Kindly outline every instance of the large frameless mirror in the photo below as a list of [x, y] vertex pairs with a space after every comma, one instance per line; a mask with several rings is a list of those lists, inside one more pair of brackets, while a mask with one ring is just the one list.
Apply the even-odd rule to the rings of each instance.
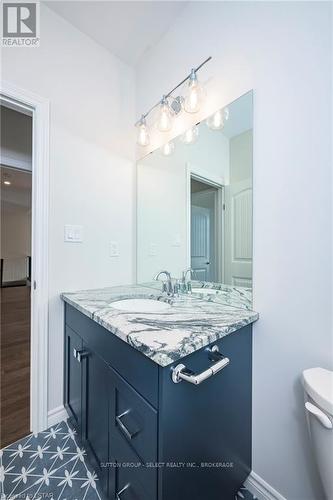
[[252, 289], [252, 231], [253, 101], [253, 93], [249, 92], [233, 102], [170, 143], [146, 156], [137, 164], [137, 281], [141, 283], [151, 281], [155, 274], [162, 269], [166, 269], [176, 278], [180, 278], [184, 269], [192, 268], [192, 278], [206, 286], [207, 282], [245, 289]]

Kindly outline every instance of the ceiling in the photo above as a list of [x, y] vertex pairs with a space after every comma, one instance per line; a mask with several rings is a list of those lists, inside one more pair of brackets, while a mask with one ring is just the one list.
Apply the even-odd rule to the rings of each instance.
[[186, 6], [186, 1], [45, 1], [46, 5], [56, 12], [84, 33], [93, 39], [129, 65], [136, 66], [147, 50], [158, 42], [168, 30], [175, 19]]

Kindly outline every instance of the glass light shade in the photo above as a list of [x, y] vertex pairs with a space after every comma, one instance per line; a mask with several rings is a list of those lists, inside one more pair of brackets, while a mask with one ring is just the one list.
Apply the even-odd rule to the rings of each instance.
[[186, 144], [190, 144], [194, 143], [197, 139], [199, 134], [199, 131], [198, 126], [194, 126], [186, 131], [182, 136], [181, 138], [182, 142]]
[[174, 142], [171, 141], [165, 144], [161, 147], [161, 151], [164, 156], [170, 156], [174, 151], [175, 147]]
[[223, 128], [224, 126], [224, 115], [223, 110], [218, 110], [206, 120], [207, 125], [210, 129], [215, 130], [219, 130]]
[[173, 123], [173, 112], [165, 96], [164, 95], [161, 101], [159, 109], [159, 113], [157, 122], [157, 126], [160, 131], [165, 132], [170, 131], [172, 127]]
[[193, 113], [198, 112], [205, 98], [205, 90], [203, 86], [199, 82], [196, 74], [194, 70], [192, 69], [184, 102], [184, 108], [186, 112]]
[[143, 117], [142, 117], [137, 127], [138, 130], [137, 135], [137, 143], [142, 146], [146, 146], [148, 145], [150, 141], [148, 129], [145, 118]]

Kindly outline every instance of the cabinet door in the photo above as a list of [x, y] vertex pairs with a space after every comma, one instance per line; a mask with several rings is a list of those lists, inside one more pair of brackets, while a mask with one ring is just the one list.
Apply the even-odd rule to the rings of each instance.
[[80, 436], [82, 421], [82, 373], [81, 366], [76, 357], [76, 353], [82, 349], [82, 339], [72, 330], [66, 326], [65, 335], [65, 406]]
[[89, 454], [89, 458], [95, 468], [99, 478], [99, 482], [106, 494], [108, 487], [107, 469], [109, 429], [108, 413], [110, 386], [110, 378], [109, 374], [110, 370], [106, 364], [96, 353], [92, 352], [83, 344], [84, 356], [82, 360], [83, 374], [83, 415], [82, 428], [83, 440]]

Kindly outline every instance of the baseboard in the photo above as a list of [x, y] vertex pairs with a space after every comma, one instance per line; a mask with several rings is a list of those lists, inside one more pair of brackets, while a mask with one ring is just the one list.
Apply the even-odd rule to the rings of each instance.
[[252, 471], [246, 481], [244, 485], [258, 500], [286, 500], [286, 498], [284, 497], [258, 475]]
[[66, 420], [68, 417], [67, 411], [63, 405], [62, 405], [53, 409], [48, 412], [48, 428], [55, 425], [61, 421]]

